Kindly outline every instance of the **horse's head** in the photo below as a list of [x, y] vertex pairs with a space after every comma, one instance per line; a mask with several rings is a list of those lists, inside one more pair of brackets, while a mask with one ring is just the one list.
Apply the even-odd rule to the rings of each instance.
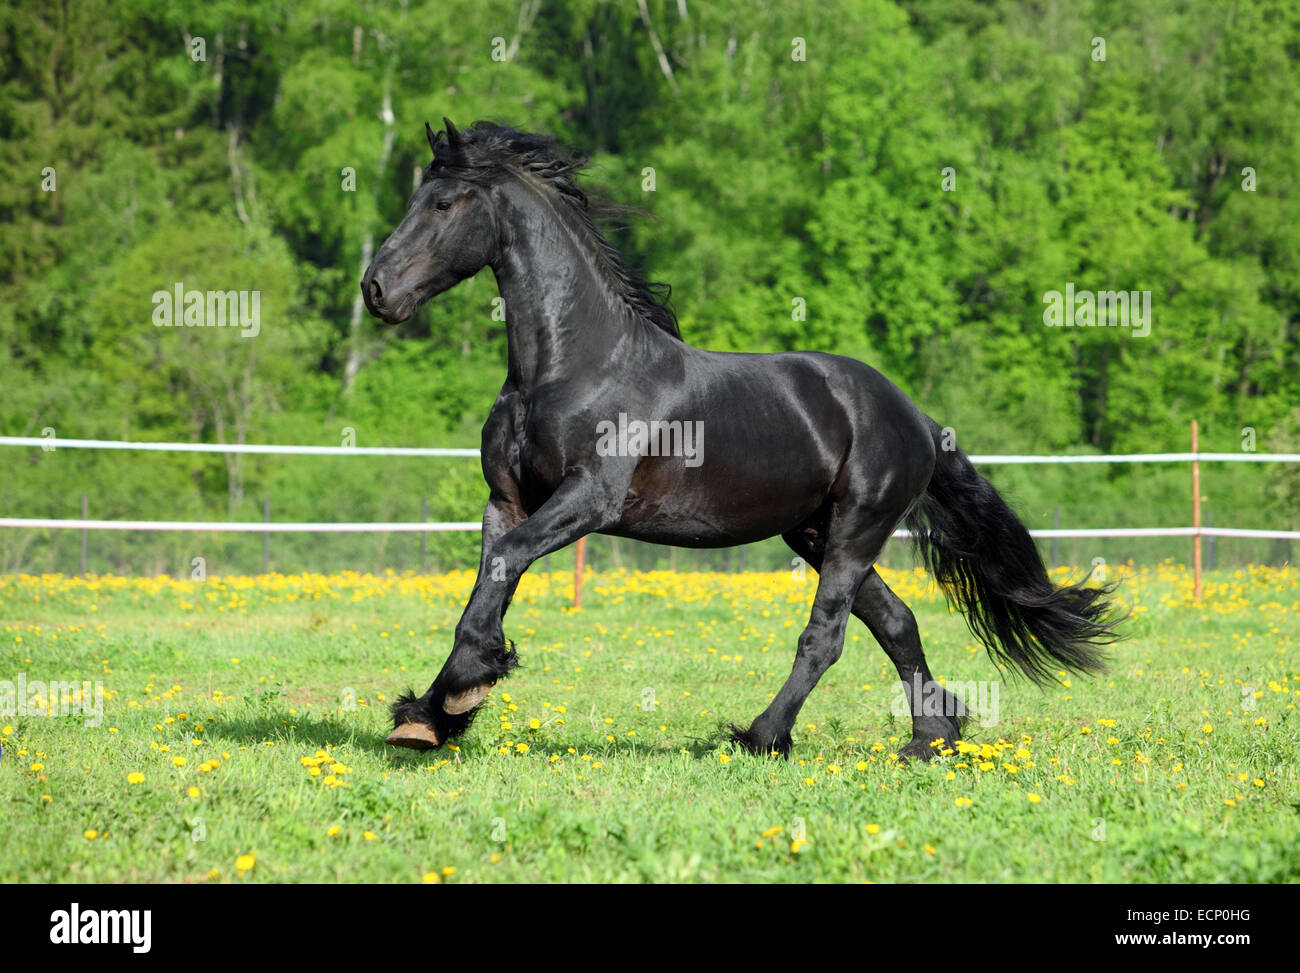
[[490, 197], [492, 184], [485, 172], [466, 157], [461, 135], [445, 117], [445, 131], [435, 134], [426, 122], [426, 134], [434, 156], [421, 184], [411, 198], [406, 216], [380, 247], [362, 278], [361, 286], [366, 307], [374, 315], [391, 324], [406, 320], [426, 301], [476, 273], [491, 261], [499, 249], [499, 232]]

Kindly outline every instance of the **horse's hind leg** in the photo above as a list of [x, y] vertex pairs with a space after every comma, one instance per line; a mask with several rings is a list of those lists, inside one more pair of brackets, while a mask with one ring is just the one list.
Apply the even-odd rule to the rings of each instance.
[[[918, 628], [912, 611], [883, 581], [873, 566], [856, 594], [852, 608], [853, 614], [864, 622], [895, 666], [903, 685], [913, 722], [912, 740], [898, 752], [901, 759], [912, 757], [928, 760], [935, 752], [930, 743], [941, 738], [949, 745], [960, 738], [961, 722], [966, 712], [960, 701], [933, 679], [923, 652]], [[822, 555], [813, 542], [800, 531], [784, 535], [787, 544], [817, 570], [821, 569]]]
[[923, 653], [918, 628], [912, 611], [884, 582], [873, 567], [859, 590], [853, 604], [853, 613], [865, 623], [895, 666], [903, 685], [913, 721], [912, 740], [898, 752], [901, 759], [912, 757], [928, 760], [935, 752], [931, 744], [940, 738], [950, 747], [960, 738], [964, 707], [956, 697], [934, 681]]
[[823, 674], [841, 655], [847, 622], [857, 593], [871, 567], [872, 562], [888, 538], [896, 518], [874, 518], [846, 516], [842, 510], [831, 519], [830, 530], [825, 549], [820, 558], [819, 581], [809, 621], [799, 638], [795, 661], [790, 675], [766, 710], [758, 716], [747, 730], [732, 727], [732, 738], [754, 753], [776, 752], [787, 756], [791, 745], [791, 731], [802, 705]]

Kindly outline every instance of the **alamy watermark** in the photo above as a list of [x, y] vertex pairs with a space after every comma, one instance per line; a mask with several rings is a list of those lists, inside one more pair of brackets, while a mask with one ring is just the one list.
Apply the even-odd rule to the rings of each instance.
[[969, 716], [977, 719], [979, 726], [986, 728], [997, 727], [999, 719], [1000, 681], [950, 681], [944, 684], [933, 681], [923, 682], [918, 672], [910, 682], [897, 681], [891, 704], [891, 714], [900, 717], [946, 717], [952, 719]]
[[211, 291], [185, 290], [183, 282], [176, 282], [170, 290], [155, 291], [152, 296], [153, 307], [152, 322], [157, 327], [239, 327], [241, 337], [256, 337], [260, 331], [260, 291]]
[[16, 681], [0, 680], [0, 717], [33, 717], [83, 715], [85, 727], [99, 727], [103, 720], [104, 687], [102, 682], [85, 680], [79, 682], [28, 680], [25, 673], [19, 672]]
[[133, 953], [144, 954], [151, 950], [152, 910], [82, 909], [78, 902], [72, 902], [69, 908], [51, 912], [49, 940], [52, 944], [119, 944], [131, 946]]
[[619, 412], [617, 424], [611, 420], [602, 420], [596, 424], [596, 451], [599, 456], [684, 456], [686, 467], [699, 467], [703, 461], [704, 424], [702, 420], [690, 421], [629, 419], [627, 413]]
[[1102, 291], [1076, 290], [1073, 282], [1067, 282], [1065, 291], [1050, 290], [1044, 294], [1043, 303], [1047, 305], [1043, 313], [1044, 324], [1050, 327], [1121, 327], [1130, 328], [1131, 337], [1145, 337], [1151, 333], [1151, 291]]

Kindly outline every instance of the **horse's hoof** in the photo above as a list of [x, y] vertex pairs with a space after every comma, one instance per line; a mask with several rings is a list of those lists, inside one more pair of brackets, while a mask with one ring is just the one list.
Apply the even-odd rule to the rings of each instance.
[[436, 732], [431, 728], [424, 724], [412, 722], [407, 722], [398, 727], [387, 736], [385, 742], [390, 745], [418, 750], [425, 750], [437, 748], [441, 742]]
[[470, 689], [462, 693], [447, 696], [444, 701], [442, 709], [449, 715], [460, 715], [477, 707], [486, 699], [492, 687], [492, 684], [483, 684]]
[[897, 752], [898, 761], [901, 765], [914, 759], [923, 763], [927, 762], [939, 753], [928, 740], [914, 738]]

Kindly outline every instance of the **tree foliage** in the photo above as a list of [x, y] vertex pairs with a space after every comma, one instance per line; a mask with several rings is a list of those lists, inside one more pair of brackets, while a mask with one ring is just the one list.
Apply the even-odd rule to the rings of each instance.
[[[1205, 448], [1235, 449], [1250, 426], [1262, 451], [1293, 441], [1300, 382], [1300, 200], [1291, 171], [1300, 146], [1300, 11], [1285, 0], [1159, 4], [848, 0], [713, 5], [677, 0], [577, 0], [218, 2], [72, 0], [62, 5], [9, 5], [0, 15], [0, 223], [0, 426], [6, 433], [156, 439], [338, 442], [346, 427], [366, 444], [472, 444], [504, 372], [504, 337], [488, 272], [441, 298], [396, 330], [360, 315], [356, 287], [367, 256], [400, 217], [426, 155], [424, 121], [494, 119], [553, 133], [591, 154], [606, 195], [650, 214], [613, 233], [655, 279], [669, 281], [687, 341], [724, 350], [820, 349], [860, 357], [886, 372], [972, 451], [1135, 451], [1185, 448], [1189, 420], [1200, 420]], [[70, 469], [99, 481], [98, 514], [258, 516], [257, 495], [276, 491], [281, 516], [355, 519], [384, 512], [377, 494], [395, 490], [407, 519], [431, 496], [441, 515], [471, 520], [482, 494], [472, 469], [356, 464], [328, 479], [352, 499], [333, 505], [315, 485], [323, 468], [170, 456], [143, 467], [126, 457], [26, 458], [6, 451], [0, 505], [18, 514], [74, 514]], [[149, 295], [179, 280], [187, 287], [261, 290], [266, 326], [253, 341], [227, 331], [154, 329]], [[1119, 327], [1047, 328], [1044, 296], [1069, 284], [1078, 290], [1151, 292], [1151, 335]], [[1089, 491], [1046, 477], [1024, 487], [1034, 511], [1108, 509], [1145, 472], [1114, 469]], [[1257, 491], [1263, 520], [1294, 500], [1288, 477], [1235, 473], [1222, 481]], [[3, 539], [8, 563], [55, 563], [56, 540]], [[1161, 508], [1154, 491], [1146, 519], [1182, 521]]]

